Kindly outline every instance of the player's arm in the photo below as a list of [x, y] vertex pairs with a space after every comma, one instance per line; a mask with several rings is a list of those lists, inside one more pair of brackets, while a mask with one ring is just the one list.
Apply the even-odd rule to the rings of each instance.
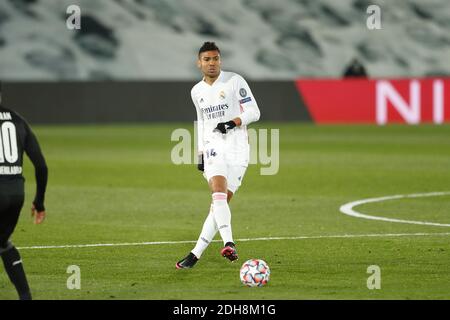
[[238, 99], [243, 111], [240, 115], [233, 120], [237, 126], [246, 126], [260, 119], [260, 111], [256, 101], [248, 84], [242, 76], [236, 75], [236, 81], [235, 94]]
[[35, 217], [34, 223], [38, 224], [43, 222], [46, 214], [44, 205], [46, 188], [48, 179], [48, 170], [46, 162], [36, 137], [29, 126], [25, 123], [26, 130], [27, 132], [24, 147], [25, 152], [30, 159], [35, 169], [36, 189], [36, 194], [32, 206], [32, 216]]
[[236, 79], [234, 89], [235, 95], [239, 102], [242, 110], [243, 110], [239, 117], [237, 117], [230, 121], [218, 124], [216, 130], [225, 133], [235, 127], [246, 126], [250, 124], [259, 120], [260, 116], [260, 111], [257, 104], [255, 99], [246, 81], [240, 76], [236, 75]]
[[191, 92], [191, 97], [195, 107], [197, 116], [197, 133], [198, 141], [197, 139], [198, 155], [198, 164], [197, 166], [200, 171], [204, 171], [204, 162], [203, 153], [204, 145], [203, 134], [204, 128], [203, 115], [195, 97], [192, 91]]

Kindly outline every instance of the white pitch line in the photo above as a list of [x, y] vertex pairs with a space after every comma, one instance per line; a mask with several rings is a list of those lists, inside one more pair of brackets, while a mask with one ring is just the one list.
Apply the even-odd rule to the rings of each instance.
[[[350, 238], [391, 237], [425, 236], [450, 236], [450, 232], [445, 233], [402, 233], [394, 234], [390, 233], [374, 234], [350, 234], [336, 235], [314, 236], [277, 237], [269, 237], [236, 239], [236, 242], [261, 241], [282, 240], [291, 240], [316, 239]], [[147, 242], [125, 243], [96, 244], [65, 245], [41, 246], [20, 247], [16, 248], [20, 250], [43, 249], [54, 249], [77, 248], [104, 247], [134, 246], [158, 245], [171, 244], [181, 244], [196, 243], [196, 240], [189, 240], [185, 241], [165, 241]], [[213, 240], [213, 242], [221, 242], [221, 240]]]
[[445, 227], [450, 227], [450, 224], [437, 223], [433, 222], [408, 220], [389, 218], [364, 214], [363, 214], [354, 210], [353, 208], [360, 205], [369, 203], [400, 199], [405, 198], [411, 198], [426, 197], [441, 196], [450, 195], [450, 192], [432, 192], [428, 193], [422, 193], [402, 195], [397, 195], [374, 198], [364, 199], [355, 201], [345, 204], [340, 207], [340, 211], [345, 214], [351, 216], [359, 218], [391, 222], [411, 224], [425, 225]]

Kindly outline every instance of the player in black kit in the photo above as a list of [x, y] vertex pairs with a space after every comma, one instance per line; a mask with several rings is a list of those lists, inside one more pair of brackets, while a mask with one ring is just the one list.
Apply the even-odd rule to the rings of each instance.
[[31, 294], [19, 252], [10, 241], [10, 237], [15, 229], [24, 201], [24, 179], [22, 175], [23, 155], [24, 151], [28, 156], [34, 165], [37, 188], [36, 194], [32, 207], [32, 214], [35, 218], [34, 223], [41, 224], [45, 217], [44, 199], [47, 182], [48, 172], [46, 163], [37, 140], [29, 126], [23, 118], [13, 111], [3, 107], [1, 99], [2, 90], [0, 82], [0, 254], [4, 264], [5, 269], [11, 281], [15, 286], [21, 300], [31, 300]]

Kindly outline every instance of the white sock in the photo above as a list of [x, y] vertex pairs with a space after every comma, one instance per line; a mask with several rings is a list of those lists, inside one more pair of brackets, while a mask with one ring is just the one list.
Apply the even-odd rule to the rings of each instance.
[[195, 247], [191, 252], [199, 259], [210, 243], [212, 241], [218, 230], [216, 223], [214, 219], [213, 210], [213, 204], [211, 204], [210, 211], [204, 223], [202, 230]]
[[216, 224], [221, 236], [225, 245], [228, 242], [234, 242], [232, 237], [231, 220], [231, 212], [227, 200], [227, 195], [228, 194], [224, 193], [217, 192], [212, 194], [213, 202], [213, 207], [214, 217]]

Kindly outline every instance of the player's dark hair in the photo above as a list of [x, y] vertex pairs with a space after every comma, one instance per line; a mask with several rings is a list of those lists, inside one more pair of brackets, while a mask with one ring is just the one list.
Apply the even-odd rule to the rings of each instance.
[[0, 95], [2, 91], [2, 82], [0, 80]]
[[220, 54], [220, 50], [215, 43], [216, 42], [204, 42], [204, 43], [199, 50], [198, 55], [199, 55], [199, 57], [202, 52], [211, 51], [218, 51]]

